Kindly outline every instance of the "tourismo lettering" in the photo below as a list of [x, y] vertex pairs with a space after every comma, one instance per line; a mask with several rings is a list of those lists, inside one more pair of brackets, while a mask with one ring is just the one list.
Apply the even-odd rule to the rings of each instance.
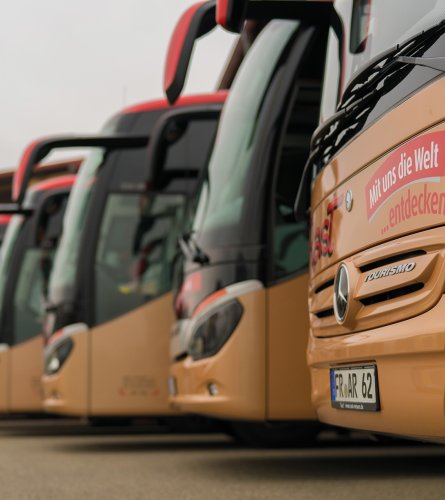
[[445, 176], [445, 131], [426, 134], [412, 140], [397, 149], [388, 157], [374, 174], [366, 186], [365, 190], [368, 220], [371, 220], [384, 203], [400, 189], [412, 183], [421, 181], [428, 182], [439, 182], [441, 177]]
[[416, 262], [408, 262], [410, 263], [401, 264], [397, 266], [387, 267], [371, 273], [366, 276], [365, 281], [366, 282], [394, 275], [403, 273], [410, 272], [416, 267]]
[[333, 225], [333, 216], [335, 211], [343, 202], [344, 195], [341, 195], [330, 202], [327, 207], [327, 215], [321, 227], [314, 228], [311, 249], [311, 262], [314, 267], [321, 257], [332, 256], [334, 250], [333, 247], [334, 240]]

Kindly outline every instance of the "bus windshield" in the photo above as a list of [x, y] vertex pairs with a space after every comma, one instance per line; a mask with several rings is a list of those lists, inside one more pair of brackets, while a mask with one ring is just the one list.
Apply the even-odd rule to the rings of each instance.
[[177, 249], [177, 240], [181, 230], [184, 213], [185, 196], [181, 194], [157, 193], [109, 193], [100, 226], [96, 251], [94, 271], [95, 285], [95, 323], [100, 324], [122, 315], [147, 302], [162, 295], [171, 289], [171, 268]]
[[322, 104], [322, 119], [328, 119], [335, 111], [337, 105], [338, 89], [340, 84], [340, 93], [344, 91], [352, 77], [369, 61], [383, 52], [387, 49], [405, 41], [410, 37], [436, 24], [443, 19], [445, 10], [445, 0], [425, 0], [421, 2], [410, 2], [408, 9], [406, 0], [336, 0], [335, 7], [342, 23], [344, 40], [343, 56], [343, 68], [339, 63], [339, 47], [338, 34], [332, 30], [329, 36], [327, 64]]
[[259, 36], [249, 53], [233, 85], [221, 117], [215, 144], [209, 163], [207, 175], [201, 186], [193, 227], [206, 246], [233, 245], [244, 243], [245, 235], [240, 223], [247, 190], [252, 187], [248, 185], [248, 170], [257, 140], [256, 128], [257, 118], [262, 108], [265, 95], [279, 60], [300, 24], [296, 21], [271, 21]]
[[14, 215], [8, 225], [0, 252], [0, 318], [3, 313], [4, 293], [9, 274], [9, 272], [11, 265], [11, 260], [14, 253], [17, 239], [23, 227], [25, 219], [24, 215]]
[[77, 266], [77, 259], [80, 247], [82, 235], [86, 219], [86, 214], [88, 209], [92, 191], [99, 169], [103, 162], [104, 156], [104, 150], [98, 148], [91, 151], [88, 157], [83, 163], [78, 174], [69, 199], [64, 219], [64, 230], [61, 238], [60, 243], [55, 255], [53, 269], [50, 276], [48, 295], [49, 303], [56, 303], [60, 295], [73, 293], [74, 284]]

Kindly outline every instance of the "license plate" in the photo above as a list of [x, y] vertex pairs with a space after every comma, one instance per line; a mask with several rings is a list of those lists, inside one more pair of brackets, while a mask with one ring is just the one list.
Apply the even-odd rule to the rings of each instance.
[[330, 368], [331, 400], [332, 407], [339, 409], [366, 411], [380, 411], [378, 386], [377, 369], [376, 365], [369, 365], [367, 366], [359, 366], [335, 368]]

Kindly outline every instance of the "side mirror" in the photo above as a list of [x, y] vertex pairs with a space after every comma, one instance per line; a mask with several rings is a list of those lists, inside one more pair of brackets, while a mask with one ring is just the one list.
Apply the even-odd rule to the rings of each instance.
[[26, 148], [23, 154], [17, 170], [14, 175], [12, 187], [12, 200], [18, 207], [22, 205], [29, 183], [31, 177], [35, 167], [40, 162], [52, 151], [56, 149], [78, 148], [101, 147], [112, 149], [139, 147], [147, 146], [148, 141], [148, 136], [116, 136], [92, 136], [86, 137], [78, 136], [58, 136], [41, 139], [33, 142]]
[[217, 23], [227, 30], [236, 33], [240, 33], [247, 15], [248, 0], [217, 0], [216, 13], [216, 19]]
[[[147, 173], [146, 177], [148, 188], [154, 190], [159, 190], [165, 183], [173, 178], [197, 178], [203, 165], [191, 165], [189, 169], [185, 168], [171, 169], [167, 172], [165, 166], [168, 150], [168, 148], [177, 142], [188, 130], [191, 122], [213, 120], [217, 121], [221, 112], [223, 106], [223, 102], [219, 103], [207, 104], [204, 108], [199, 106], [175, 109], [165, 113], [158, 119], [153, 128], [148, 153]], [[204, 138], [201, 137], [200, 148], [206, 148], [211, 147], [211, 144], [207, 144]]]
[[195, 41], [209, 32], [216, 27], [215, 13], [216, 5], [216, 0], [212, 0], [205, 2], [200, 2], [188, 8], [178, 21], [171, 38], [167, 54], [164, 76], [164, 91], [168, 100], [172, 105], [177, 100], [184, 86], [187, 73]]

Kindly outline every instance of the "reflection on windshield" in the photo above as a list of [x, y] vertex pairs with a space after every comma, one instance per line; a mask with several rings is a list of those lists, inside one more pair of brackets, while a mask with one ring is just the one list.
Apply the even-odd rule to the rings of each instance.
[[245, 196], [247, 174], [256, 140], [256, 119], [261, 109], [264, 97], [279, 58], [298, 26], [298, 21], [272, 21], [258, 38], [249, 53], [233, 85], [222, 115], [214, 148], [210, 161], [207, 178], [202, 185], [194, 223], [194, 230], [201, 234], [205, 232], [207, 238], [211, 233], [211, 244], [222, 245], [231, 245], [240, 241], [241, 233], [240, 224]]
[[[353, 24], [362, 22], [360, 16], [352, 17], [352, 5], [362, 0], [337, 0], [335, 4], [336, 9], [342, 20], [347, 51], [345, 52], [342, 71], [343, 75], [342, 92], [347, 86], [354, 74], [369, 61], [391, 47], [403, 42], [407, 39], [434, 25], [443, 19], [445, 10], [445, 0], [424, 0], [420, 2], [409, 2], [409, 9], [405, 0], [372, 0], [366, 24], [367, 33], [361, 32], [361, 36], [366, 42], [361, 50], [351, 53], [351, 37], [361, 28]], [[339, 70], [337, 35], [332, 30], [329, 36], [328, 53], [323, 95], [322, 110], [323, 120], [334, 114], [337, 103], [338, 78]]]
[[11, 260], [14, 253], [16, 242], [24, 223], [25, 219], [23, 215], [14, 215], [8, 225], [0, 252], [0, 316], [1, 318], [4, 301], [4, 294], [6, 283], [8, 278], [11, 265]]
[[64, 220], [64, 229], [60, 243], [55, 256], [54, 264], [49, 283], [49, 303], [57, 303], [59, 294], [72, 292], [78, 263], [77, 262], [82, 235], [86, 220], [86, 215], [89, 205], [92, 189], [104, 157], [104, 149], [94, 149], [83, 163], [78, 174], [69, 199]]
[[108, 196], [99, 234], [95, 263], [96, 313], [96, 325], [126, 313], [150, 300], [159, 296], [171, 289], [171, 268], [177, 249], [177, 239], [182, 226], [185, 196], [176, 194], [155, 194], [113, 193]]

